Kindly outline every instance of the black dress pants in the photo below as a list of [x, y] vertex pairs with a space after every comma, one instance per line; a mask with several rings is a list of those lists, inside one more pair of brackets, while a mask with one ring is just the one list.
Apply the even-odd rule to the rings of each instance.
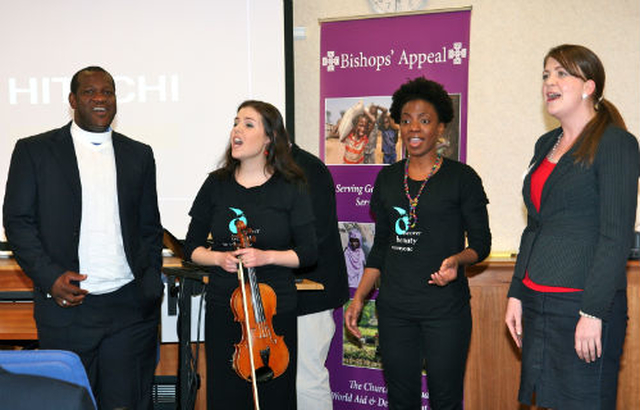
[[77, 309], [76, 319], [70, 326], [57, 327], [38, 324], [39, 343], [41, 348], [71, 350], [79, 355], [85, 367], [99, 410], [110, 410], [120, 408], [131, 410], [149, 410], [153, 408], [151, 391], [157, 359], [159, 310], [150, 317], [144, 317], [138, 299], [138, 294], [135, 283], [131, 282], [116, 291], [101, 295], [87, 295], [82, 305], [68, 309]]
[[387, 385], [390, 410], [416, 410], [421, 408], [422, 369], [426, 366], [427, 384], [431, 409], [446, 410], [462, 409], [464, 374], [470, 341], [472, 320], [468, 304], [457, 316], [432, 319], [419, 319], [394, 316], [393, 312], [385, 313], [379, 312], [379, 339], [384, 377]]

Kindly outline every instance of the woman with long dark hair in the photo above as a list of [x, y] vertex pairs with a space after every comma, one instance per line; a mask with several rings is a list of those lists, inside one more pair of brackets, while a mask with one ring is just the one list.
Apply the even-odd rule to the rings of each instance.
[[[186, 239], [185, 255], [194, 262], [211, 267], [211, 274], [206, 296], [207, 303], [205, 325], [207, 372], [207, 400], [209, 409], [254, 409], [252, 385], [237, 375], [232, 365], [235, 344], [239, 344], [242, 336], [241, 324], [235, 321], [230, 305], [231, 294], [238, 286], [237, 272], [239, 261], [248, 269], [254, 268], [258, 282], [269, 285], [274, 291], [277, 298], [277, 310], [272, 322], [276, 335], [283, 336], [289, 353], [289, 362], [284, 374], [258, 385], [261, 409], [296, 409], [295, 383], [297, 331], [296, 298], [293, 269], [314, 263], [317, 254], [313, 213], [303, 174], [291, 158], [288, 137], [279, 111], [269, 103], [250, 100], [242, 103], [238, 108], [223, 166], [209, 175], [199, 192], [190, 211], [191, 221]], [[251, 229], [256, 242], [250, 247], [235, 249], [233, 238], [238, 232], [235, 223], [238, 219]], [[261, 363], [255, 363], [258, 368], [273, 359], [268, 352], [262, 352]]]
[[561, 45], [550, 50], [544, 59], [542, 92], [547, 112], [560, 122], [561, 126], [539, 137], [524, 181], [523, 195], [528, 214], [527, 225], [522, 235], [519, 252], [510, 289], [505, 320], [514, 342], [523, 349], [519, 402], [530, 404], [534, 392], [537, 406], [558, 409], [615, 409], [618, 371], [627, 322], [626, 263], [632, 243], [637, 197], [640, 158], [637, 139], [628, 132], [616, 107], [604, 97], [605, 73], [601, 60], [590, 50], [580, 45]]

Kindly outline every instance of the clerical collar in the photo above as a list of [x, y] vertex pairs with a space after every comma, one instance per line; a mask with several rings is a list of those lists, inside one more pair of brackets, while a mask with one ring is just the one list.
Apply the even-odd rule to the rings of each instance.
[[87, 131], [81, 128], [73, 120], [71, 127], [71, 133], [74, 137], [88, 142], [95, 145], [99, 145], [106, 142], [110, 141], [112, 134], [112, 129], [110, 126], [107, 131], [103, 132], [93, 132]]

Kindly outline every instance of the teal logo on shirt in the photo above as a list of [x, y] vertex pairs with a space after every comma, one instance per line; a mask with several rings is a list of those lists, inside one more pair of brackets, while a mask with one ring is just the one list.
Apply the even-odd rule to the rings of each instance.
[[401, 235], [405, 234], [410, 229], [409, 217], [406, 210], [398, 207], [392, 207], [399, 213], [400, 217], [396, 221], [395, 226], [395, 230], [396, 234]]
[[240, 220], [241, 221], [243, 222], [246, 227], [247, 225], [247, 219], [244, 214], [244, 213], [245, 212], [240, 209], [229, 207], [229, 209], [235, 213], [236, 217], [231, 220], [229, 224], [229, 231], [233, 234], [237, 234], [236, 221]]

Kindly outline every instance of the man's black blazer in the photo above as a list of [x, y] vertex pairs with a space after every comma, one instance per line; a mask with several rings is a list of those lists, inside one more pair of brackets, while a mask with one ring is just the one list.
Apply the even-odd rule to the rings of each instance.
[[298, 292], [298, 300], [297, 311], [299, 316], [340, 307], [349, 299], [348, 280], [343, 250], [339, 235], [334, 182], [329, 170], [320, 159], [308, 152], [303, 150], [295, 144], [292, 144], [291, 151], [294, 161], [304, 172], [311, 197], [314, 215], [318, 247], [318, 262], [309, 267], [300, 268], [295, 270], [296, 277], [308, 279], [321, 283], [324, 287], [323, 291]]
[[[3, 219], [6, 235], [17, 261], [23, 270], [34, 282], [35, 319], [39, 323], [62, 326], [71, 323], [76, 309], [62, 309], [47, 294], [56, 280], [64, 271], [79, 271], [78, 247], [81, 218], [81, 183], [69, 123], [64, 127], [17, 141], [11, 160], [3, 207]], [[160, 275], [162, 263], [162, 231], [157, 203], [155, 165], [152, 149], [147, 145], [133, 140], [114, 131], [112, 137], [116, 166], [118, 199], [124, 248], [128, 262], [133, 272], [140, 295], [141, 307], [151, 313], [159, 301], [163, 289]]]

